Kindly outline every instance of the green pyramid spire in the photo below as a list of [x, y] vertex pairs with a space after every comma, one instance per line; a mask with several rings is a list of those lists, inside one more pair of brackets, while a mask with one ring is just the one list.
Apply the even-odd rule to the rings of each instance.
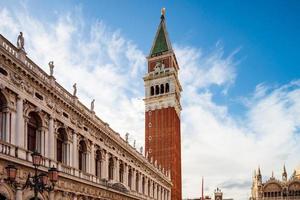
[[155, 42], [154, 47], [152, 50], [151, 55], [163, 52], [168, 51], [168, 47], [166, 39], [164, 30], [163, 29], [161, 25], [159, 32], [158, 31], [158, 35]]
[[162, 13], [161, 17], [161, 21], [158, 28], [154, 41], [154, 42], [151, 49], [150, 56], [152, 57], [156, 55], [160, 54], [164, 52], [172, 50], [171, 44], [170, 42], [166, 28], [165, 19], [164, 13]]

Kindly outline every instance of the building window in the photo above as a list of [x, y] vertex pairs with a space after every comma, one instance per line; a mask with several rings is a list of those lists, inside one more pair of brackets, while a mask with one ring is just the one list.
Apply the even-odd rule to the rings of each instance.
[[166, 83], [166, 85], [165, 92], [168, 93], [169, 91], [169, 83]]
[[101, 151], [99, 150], [96, 151], [95, 164], [95, 173], [96, 177], [101, 178], [101, 166], [102, 158]]
[[67, 134], [65, 129], [64, 128], [60, 128], [58, 129], [57, 142], [57, 161], [62, 163], [67, 164], [68, 153], [67, 152]]
[[164, 92], [164, 84], [161, 84], [160, 89], [160, 93], [163, 94]]
[[0, 67], [0, 73], [4, 75], [5, 76], [9, 75], [8, 74], [7, 71]]
[[39, 151], [37, 152], [41, 153], [41, 119], [36, 112], [32, 112], [30, 113], [29, 114], [29, 118], [27, 126], [27, 149], [30, 151]]
[[109, 162], [109, 167], [108, 165], [109, 171], [109, 180], [113, 180], [114, 176], [113, 171], [114, 173], [114, 164], [113, 157], [110, 157]]
[[79, 143], [79, 148], [78, 152], [80, 153], [78, 155], [79, 159], [78, 157], [79, 165], [79, 170], [81, 170], [85, 172], [86, 172], [86, 162], [87, 152], [87, 148], [86, 144], [82, 139]]
[[159, 85], [156, 85], [155, 88], [155, 94], [158, 95], [159, 93]]
[[119, 182], [123, 183], [124, 168], [124, 164], [122, 162], [119, 166]]
[[139, 175], [137, 171], [136, 176], [136, 192], [139, 192]]
[[153, 182], [152, 189], [152, 196], [154, 199], [155, 193], [155, 184]]
[[142, 180], [142, 194], [145, 194], [145, 177], [143, 177]]
[[148, 186], [147, 184], [148, 188], [148, 196], [150, 196], [150, 188], [151, 187], [150, 183], [151, 185], [150, 180], [148, 180]]
[[154, 86], [151, 86], [150, 91], [150, 95], [153, 96], [154, 94]]
[[4, 96], [0, 92], [0, 140], [1, 140], [5, 141], [6, 139], [7, 117], [6, 118], [7, 114], [5, 111], [5, 110], [7, 106], [7, 102]]
[[128, 172], [128, 186], [131, 190], [132, 188], [132, 169], [130, 168]]

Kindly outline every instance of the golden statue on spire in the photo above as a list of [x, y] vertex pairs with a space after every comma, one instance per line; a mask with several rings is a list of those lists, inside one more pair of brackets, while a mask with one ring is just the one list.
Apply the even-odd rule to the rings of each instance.
[[161, 15], [165, 16], [166, 9], [164, 8], [162, 8], [161, 11]]
[[166, 11], [165, 7], [164, 9], [163, 7], [161, 10], [161, 19], [164, 19]]

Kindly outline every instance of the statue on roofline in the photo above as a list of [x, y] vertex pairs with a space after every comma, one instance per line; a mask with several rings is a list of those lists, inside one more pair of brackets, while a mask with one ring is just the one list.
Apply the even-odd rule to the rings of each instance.
[[91, 103], [91, 111], [93, 112], [94, 111], [94, 107], [95, 99], [93, 99]]
[[17, 47], [20, 51], [21, 50], [25, 51], [24, 46], [25, 41], [24, 40], [23, 34], [21, 31], [17, 39]]
[[50, 76], [53, 76], [54, 72], [54, 61], [50, 61], [48, 64], [50, 69]]
[[77, 85], [78, 84], [74, 83], [73, 88], [73, 96], [76, 96], [77, 92]]

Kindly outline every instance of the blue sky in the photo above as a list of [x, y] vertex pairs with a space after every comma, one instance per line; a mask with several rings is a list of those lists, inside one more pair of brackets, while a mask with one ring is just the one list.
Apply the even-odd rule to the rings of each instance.
[[[14, 43], [20, 30], [24, 31], [27, 55], [48, 72], [47, 62], [54, 59], [56, 80], [70, 91], [74, 82], [78, 83], [79, 99], [88, 106], [92, 98], [96, 99], [95, 107], [96, 113], [122, 135], [131, 132], [130, 142], [136, 139], [138, 145], [143, 145], [144, 137], [144, 105], [142, 100], [144, 93], [142, 77], [146, 71], [145, 57], [149, 52], [160, 18], [160, 8], [166, 7], [167, 28], [181, 68], [180, 79], [183, 86], [182, 102], [183, 106], [182, 119], [183, 191], [184, 197], [197, 197], [200, 193], [201, 176], [205, 177], [206, 187], [205, 192], [210, 195], [217, 186], [223, 188], [225, 196], [237, 199], [248, 199], [250, 191], [253, 170], [260, 164], [266, 180], [273, 170], [280, 178], [283, 162], [290, 173], [300, 164], [298, 156], [300, 151], [299, 143], [300, 111], [300, 38], [300, 1], [140, 1], [62, 1], [27, 1], [0, 1], [0, 33]], [[190, 158], [191, 153], [196, 157]]]

